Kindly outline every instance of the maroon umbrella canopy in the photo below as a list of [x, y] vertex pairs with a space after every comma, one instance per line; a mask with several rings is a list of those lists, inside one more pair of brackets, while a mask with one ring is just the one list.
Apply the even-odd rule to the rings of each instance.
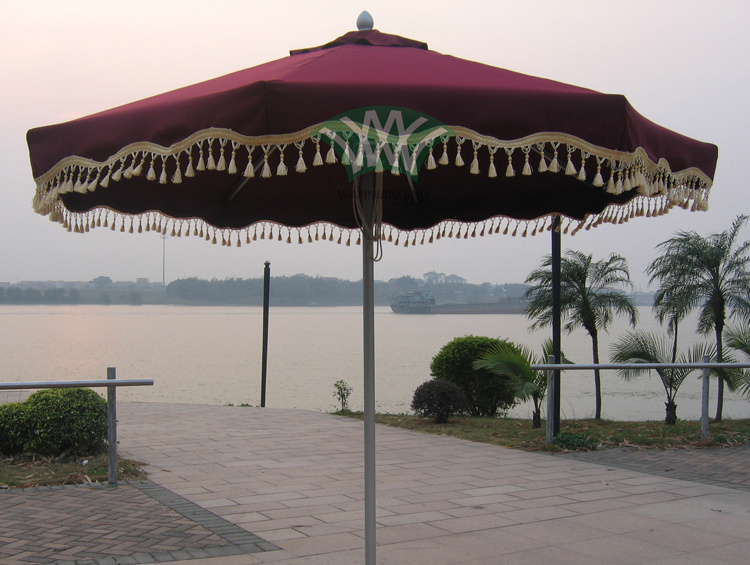
[[[413, 232], [402, 241], [414, 243], [450, 235], [496, 231], [533, 232], [549, 226], [548, 217], [561, 214], [575, 230], [604, 222], [621, 222], [634, 215], [659, 215], [675, 205], [705, 210], [717, 158], [717, 147], [689, 139], [646, 120], [620, 95], [610, 95], [460, 59], [428, 50], [424, 43], [368, 30], [351, 32], [326, 45], [294, 52], [288, 57], [66, 123], [30, 130], [27, 137], [37, 189], [33, 207], [76, 232], [103, 225], [113, 228], [197, 234], [228, 244], [268, 235], [296, 242], [320, 236], [347, 241], [358, 224], [352, 209], [352, 164], [383, 171], [382, 218], [385, 238]], [[412, 128], [421, 115], [423, 131]]]

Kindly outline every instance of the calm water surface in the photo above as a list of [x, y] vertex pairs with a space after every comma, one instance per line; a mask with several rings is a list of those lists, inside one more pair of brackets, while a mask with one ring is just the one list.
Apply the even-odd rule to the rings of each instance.
[[[257, 307], [116, 306], [1, 306], [0, 311], [0, 342], [4, 351], [2, 381], [73, 380], [105, 379], [107, 366], [116, 366], [118, 378], [154, 378], [154, 387], [119, 388], [118, 399], [131, 401], [218, 404], [260, 404], [262, 309]], [[334, 411], [333, 382], [344, 378], [354, 389], [350, 403], [353, 410], [362, 408], [362, 315], [359, 307], [330, 308], [274, 308], [270, 312], [267, 406]], [[444, 344], [457, 336], [480, 335], [507, 338], [539, 350], [549, 331], [529, 332], [529, 321], [522, 315], [396, 315], [387, 307], [376, 308], [376, 405], [379, 412], [408, 412], [414, 388], [429, 378], [429, 362]], [[603, 417], [614, 419], [663, 419], [665, 394], [656, 375], [625, 383], [612, 371], [603, 372]], [[589, 371], [563, 374], [562, 401], [563, 418], [590, 417], [594, 412], [593, 377]], [[697, 372], [684, 383], [677, 396], [678, 416], [692, 420], [700, 416], [700, 385]], [[563, 334], [563, 350], [572, 361], [591, 362], [591, 342], [586, 333]], [[725, 417], [750, 418], [750, 402], [730, 394], [725, 403]], [[623, 320], [601, 336], [601, 357], [608, 360], [610, 344], [628, 328]], [[658, 330], [648, 307], [640, 307], [640, 330]], [[682, 325], [683, 349], [699, 338], [690, 334], [695, 320], [689, 320]], [[515, 407], [511, 415], [529, 417], [529, 405]], [[0, 400], [20, 400], [21, 392], [0, 393]], [[711, 415], [715, 408], [715, 386], [712, 382]]]

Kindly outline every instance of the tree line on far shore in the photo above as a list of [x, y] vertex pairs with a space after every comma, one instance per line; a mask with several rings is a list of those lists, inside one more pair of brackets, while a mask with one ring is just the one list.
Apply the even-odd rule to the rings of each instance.
[[[262, 306], [264, 278], [235, 278], [219, 279], [183, 278], [169, 283], [165, 289], [160, 285], [142, 285], [129, 288], [113, 282], [107, 277], [98, 277], [89, 283], [75, 286], [71, 283], [64, 283], [50, 288], [49, 283], [13, 285], [0, 289], [0, 304], [126, 304], [130, 305], [155, 304], [244, 306]], [[303, 273], [291, 276], [272, 276], [270, 284], [270, 306], [356, 306], [362, 303], [362, 281], [351, 281], [330, 277], [308, 276]], [[389, 305], [395, 293], [430, 289], [438, 303], [495, 302], [501, 299], [520, 299], [527, 289], [527, 285], [508, 283], [504, 284], [427, 281], [409, 276], [405, 276], [375, 283], [375, 303], [380, 306]]]

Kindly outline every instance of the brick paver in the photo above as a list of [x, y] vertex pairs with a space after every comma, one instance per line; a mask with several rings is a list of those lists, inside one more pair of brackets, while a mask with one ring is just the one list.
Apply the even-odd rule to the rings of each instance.
[[626, 469], [630, 469], [666, 477], [670, 477], [750, 491], [750, 444], [738, 447], [703, 449], [641, 449], [616, 447], [587, 452], [579, 452], [562, 455], [578, 460]]
[[124, 482], [116, 488], [100, 485], [0, 490], [0, 564], [9, 565], [20, 563], [48, 563], [86, 565], [104, 563], [123, 565], [174, 561], [213, 556], [234, 555], [276, 549], [273, 545], [150, 481]]
[[[257, 565], [271, 561], [277, 565], [347, 565], [364, 562], [362, 422], [315, 412], [263, 408], [123, 403], [118, 409], [122, 455], [148, 462], [149, 480], [109, 489], [72, 488], [0, 493], [0, 564], [40, 563], [108, 565], [171, 561], [175, 565]], [[379, 426], [377, 432], [377, 553], [379, 565], [482, 565], [501, 562], [505, 565], [659, 564], [714, 563], [745, 565], [750, 547], [750, 491], [747, 484], [750, 455], [749, 448], [669, 451], [623, 451], [614, 449], [578, 454], [533, 453]]]

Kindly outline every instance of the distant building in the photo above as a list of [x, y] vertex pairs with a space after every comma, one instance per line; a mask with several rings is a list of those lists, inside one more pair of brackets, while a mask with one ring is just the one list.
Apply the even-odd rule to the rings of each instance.
[[466, 284], [467, 280], [457, 275], [453, 274], [447, 276], [445, 276], [443, 280], [443, 282], [447, 283], [458, 284]]
[[425, 283], [430, 284], [440, 284], [444, 282], [446, 275], [443, 273], [438, 273], [434, 271], [423, 274], [423, 279]]

